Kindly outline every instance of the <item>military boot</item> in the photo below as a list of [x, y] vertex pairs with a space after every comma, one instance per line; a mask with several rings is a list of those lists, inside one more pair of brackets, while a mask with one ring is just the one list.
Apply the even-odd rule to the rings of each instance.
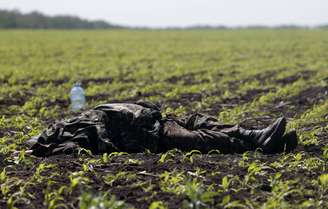
[[280, 141], [276, 143], [274, 152], [277, 153], [286, 152], [290, 152], [294, 150], [297, 146], [298, 144], [297, 135], [295, 130], [293, 130], [283, 135], [282, 139]]
[[252, 143], [255, 147], [260, 148], [262, 149], [264, 153], [269, 153], [267, 154], [281, 152], [281, 147], [284, 143], [283, 142], [283, 136], [285, 131], [286, 125], [286, 120], [284, 117], [280, 117], [282, 118], [279, 118], [272, 124], [266, 128], [259, 130], [247, 130], [238, 126], [231, 129], [227, 131], [228, 136], [229, 135], [234, 135], [234, 136], [244, 140]]
[[283, 138], [284, 143], [284, 147], [283, 151], [287, 152], [291, 152], [292, 151], [297, 147], [298, 143], [298, 139], [297, 134], [295, 130], [293, 130], [289, 132], [284, 135]]

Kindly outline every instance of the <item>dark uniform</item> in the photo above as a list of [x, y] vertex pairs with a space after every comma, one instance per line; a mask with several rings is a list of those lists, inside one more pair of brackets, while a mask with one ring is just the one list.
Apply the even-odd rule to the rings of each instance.
[[[197, 149], [204, 153], [208, 152], [215, 149], [223, 153], [240, 153], [249, 150], [253, 150], [260, 146], [254, 138], [247, 136], [254, 132], [243, 134], [242, 129], [238, 126], [228, 125], [219, 123], [215, 118], [198, 113], [179, 119], [171, 117], [163, 118], [159, 108], [154, 104], [143, 102], [139, 102], [134, 104], [122, 103], [106, 104], [100, 105], [91, 110], [85, 111], [78, 116], [73, 118], [57, 122], [49, 126], [44, 132], [28, 141], [33, 154], [39, 156], [46, 156], [65, 153], [69, 154], [78, 151], [81, 147], [90, 150], [95, 154], [106, 153], [117, 151], [130, 152], [142, 152], [147, 149], [152, 152], [157, 153], [166, 151], [170, 149], [177, 148], [186, 151]], [[280, 133], [280, 139], [283, 133]]]

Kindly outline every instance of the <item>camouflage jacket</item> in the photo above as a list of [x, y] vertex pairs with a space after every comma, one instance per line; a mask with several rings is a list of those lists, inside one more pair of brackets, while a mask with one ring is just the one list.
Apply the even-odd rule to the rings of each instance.
[[45, 156], [63, 153], [70, 153], [75, 152], [81, 148], [85, 148], [90, 150], [94, 153], [98, 153], [118, 151], [135, 152], [141, 152], [148, 148], [152, 152], [157, 152], [158, 148], [158, 141], [161, 134], [162, 126], [162, 117], [159, 108], [154, 104], [143, 102], [138, 102], [134, 104], [125, 103], [105, 104], [97, 106], [93, 109], [83, 112], [78, 116], [51, 124], [49, 127], [38, 136], [31, 139], [27, 142], [34, 155], [41, 156]]

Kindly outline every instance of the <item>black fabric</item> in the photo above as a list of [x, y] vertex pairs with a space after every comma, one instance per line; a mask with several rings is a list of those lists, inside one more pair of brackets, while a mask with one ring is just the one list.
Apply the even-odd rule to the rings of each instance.
[[163, 119], [159, 107], [153, 104], [145, 102], [139, 102], [135, 104], [129, 104], [121, 103], [100, 105], [91, 110], [83, 112], [79, 116], [57, 122], [49, 126], [44, 132], [28, 141], [33, 154], [39, 156], [47, 156], [56, 154], [77, 152], [81, 148], [87, 149], [96, 154], [107, 152], [121, 151], [128, 152], [142, 152], [147, 149], [152, 152], [162, 152], [173, 148], [177, 148], [186, 151], [197, 149], [203, 152], [207, 152], [211, 150], [216, 149], [224, 153], [242, 152], [247, 150], [254, 149], [253, 145], [246, 142], [242, 139], [235, 138], [229, 135], [229, 129], [234, 126], [220, 123], [213, 117], [197, 113], [186, 117], [180, 118], [167, 117]]
[[236, 138], [230, 134], [233, 127], [237, 127], [235, 125], [225, 124], [221, 123], [214, 117], [198, 113], [196, 113], [189, 116], [179, 119], [175, 118], [169, 118], [165, 120], [163, 133], [161, 142], [162, 144], [163, 151], [170, 149], [176, 148], [180, 149], [184, 151], [188, 151], [196, 149], [204, 153], [207, 153], [212, 150], [218, 150], [222, 153], [241, 153], [246, 151], [255, 149], [256, 147], [251, 143], [241, 138]]

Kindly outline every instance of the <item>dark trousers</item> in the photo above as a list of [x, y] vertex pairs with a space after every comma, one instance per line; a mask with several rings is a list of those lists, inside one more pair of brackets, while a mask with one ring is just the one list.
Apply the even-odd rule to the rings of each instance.
[[164, 151], [175, 148], [185, 151], [198, 150], [204, 153], [207, 153], [212, 150], [217, 150], [223, 153], [241, 153], [246, 151], [256, 149], [255, 145], [243, 138], [236, 138], [234, 134], [239, 127], [234, 125], [224, 124], [220, 123], [216, 118], [197, 113], [181, 119], [165, 119], [163, 125], [164, 126], [162, 136], [159, 143], [162, 149], [159, 151]]
[[156, 153], [165, 151], [176, 148], [185, 151], [198, 150], [204, 153], [214, 150], [218, 150], [222, 153], [240, 153], [249, 150], [255, 149], [254, 145], [241, 138], [234, 137], [231, 133], [238, 127], [219, 123], [215, 118], [201, 114], [193, 114], [187, 117], [177, 119], [171, 117], [157, 121], [160, 126], [159, 130], [148, 128], [148, 121], [151, 125], [155, 123], [150, 120], [140, 121], [133, 125], [119, 117], [110, 119], [103, 111], [96, 110], [92, 110], [83, 113], [79, 116], [63, 121], [57, 122], [51, 125], [40, 135], [31, 139], [28, 143], [33, 154], [40, 156], [45, 156], [65, 153], [68, 154], [77, 151], [82, 148], [89, 149], [95, 154], [117, 151], [132, 152], [141, 152], [146, 149]]

